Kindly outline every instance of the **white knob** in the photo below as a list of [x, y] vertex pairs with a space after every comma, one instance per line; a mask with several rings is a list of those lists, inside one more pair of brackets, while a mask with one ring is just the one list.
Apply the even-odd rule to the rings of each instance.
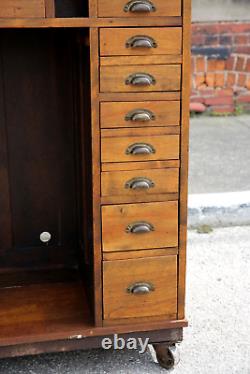
[[51, 234], [48, 232], [42, 232], [40, 235], [40, 240], [44, 243], [48, 243], [51, 239]]

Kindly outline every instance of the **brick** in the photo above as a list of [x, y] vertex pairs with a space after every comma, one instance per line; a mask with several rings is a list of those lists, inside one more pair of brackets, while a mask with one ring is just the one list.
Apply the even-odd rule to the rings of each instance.
[[236, 66], [235, 70], [238, 71], [242, 71], [244, 67], [245, 63], [245, 57], [242, 57], [238, 56], [236, 64]]
[[208, 87], [214, 87], [215, 81], [215, 74], [213, 73], [207, 73], [206, 76], [206, 80], [205, 80]]
[[225, 114], [230, 114], [234, 113], [235, 109], [234, 105], [223, 105], [219, 106], [214, 106], [210, 107], [211, 112], [213, 113], [217, 113], [222, 115]]
[[193, 56], [191, 58], [191, 70], [192, 72], [196, 72], [196, 58], [197, 57]]
[[205, 39], [204, 44], [210, 46], [218, 46], [219, 44], [219, 36], [217, 35], [213, 35], [210, 34], [206, 35]]
[[207, 98], [204, 101], [205, 105], [211, 106], [214, 105], [232, 105], [233, 103], [233, 97], [224, 96], [213, 96], [215, 97]]
[[231, 87], [235, 85], [236, 81], [236, 74], [232, 72], [230, 73], [228, 73], [227, 78], [227, 82], [226, 86], [229, 87]]
[[216, 90], [216, 94], [219, 96], [233, 96], [234, 92], [232, 88], [221, 88], [223, 89], [218, 89]]
[[245, 67], [245, 71], [250, 72], [250, 57], [248, 57]]
[[250, 54], [250, 46], [237, 46], [233, 48], [233, 51], [237, 53], [248, 54]]
[[200, 34], [196, 34], [192, 33], [192, 45], [198, 45], [196, 46], [204, 45], [205, 40], [205, 36]]
[[196, 72], [205, 72], [206, 70], [206, 63], [205, 59], [207, 58], [204, 57], [197, 57], [196, 60]]
[[224, 87], [225, 82], [224, 73], [216, 73], [215, 76], [215, 87]]
[[203, 84], [200, 88], [199, 86], [199, 91], [198, 91], [200, 95], [200, 96], [205, 97], [209, 97], [214, 95], [214, 88], [210, 87], [206, 87], [208, 86], [204, 84], [204, 86]]
[[222, 45], [232, 45], [233, 41], [233, 39], [232, 35], [222, 35], [224, 34], [220, 35], [219, 39], [219, 43]]
[[201, 74], [197, 74], [195, 77], [195, 81], [196, 87], [198, 87], [204, 83], [205, 82], [205, 78], [204, 74], [200, 73]]
[[205, 111], [206, 110], [206, 106], [204, 104], [200, 103], [190, 103], [190, 111], [197, 112], [197, 113], [201, 113]]
[[230, 56], [226, 61], [225, 65], [225, 69], [228, 70], [235, 70], [236, 63], [237, 57], [233, 56]]
[[241, 95], [236, 98], [237, 103], [250, 103], [250, 92], [247, 94]]
[[210, 72], [217, 71], [221, 71], [225, 69], [225, 62], [224, 60], [220, 60], [212, 59], [207, 61], [207, 71]]
[[240, 87], [245, 87], [246, 85], [247, 79], [247, 75], [243, 73], [240, 73], [238, 76], [237, 85]]
[[247, 44], [248, 40], [248, 35], [244, 34], [242, 35], [235, 35], [234, 38], [234, 44]]
[[192, 103], [204, 103], [204, 98], [199, 96], [191, 96], [190, 101]]
[[246, 86], [247, 89], [250, 90], [250, 76], [248, 76]]

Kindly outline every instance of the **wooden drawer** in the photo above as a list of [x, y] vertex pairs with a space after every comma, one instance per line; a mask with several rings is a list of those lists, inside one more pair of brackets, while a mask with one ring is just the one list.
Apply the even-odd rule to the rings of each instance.
[[101, 92], [146, 92], [169, 91], [180, 91], [181, 65], [177, 64], [172, 65], [139, 65], [131, 66], [127, 65], [119, 66], [120, 65], [112, 66], [100, 66], [100, 88]]
[[168, 201], [166, 202], [160, 202], [103, 206], [102, 209], [102, 226], [103, 252], [109, 252], [156, 248], [173, 247], [178, 246], [178, 201]]
[[165, 55], [172, 54], [177, 55], [181, 54], [181, 47], [182, 29], [179, 27], [154, 28], [149, 27], [145, 28], [116, 28], [115, 33], [115, 39], [114, 36], [114, 29], [110, 28], [104, 28], [100, 30], [100, 52], [101, 56], [130, 55], [159, 55], [163, 54]]
[[30, 18], [34, 17], [43, 18], [45, 17], [45, 0], [1, 0], [0, 3], [0, 18]]
[[[109, 0], [98, 0], [98, 17], [140, 17], [165, 16], [181, 16], [181, 0], [173, 0], [169, 1], [165, 0], [157, 0], [143, 1], [147, 5], [142, 7], [137, 5], [136, 6], [136, 2], [132, 2], [128, 0], [117, 0], [113, 2]], [[144, 9], [147, 11], [142, 12], [140, 11]], [[130, 5], [128, 10], [127, 5]], [[152, 9], [151, 3], [154, 7]]]
[[101, 122], [101, 128], [131, 127], [158, 126], [174, 126], [180, 124], [180, 101], [150, 101], [148, 102], [104, 102], [100, 104]]
[[101, 192], [102, 196], [109, 196], [113, 197], [118, 196], [131, 197], [142, 196], [146, 197], [155, 194], [165, 194], [178, 192], [179, 168], [167, 168], [165, 169], [148, 169], [124, 171], [118, 171], [102, 172], [101, 177]]
[[[147, 128], [143, 129], [130, 129], [129, 133], [122, 130], [108, 130], [111, 134], [102, 133], [101, 146], [101, 162], [122, 162], [137, 161], [160, 160], [172, 160], [179, 159], [179, 135], [169, 135], [164, 133], [164, 131], [153, 132], [151, 128]], [[162, 128], [157, 128], [156, 130]]]
[[177, 311], [177, 256], [168, 256], [154, 257], [143, 259], [120, 260], [116, 261], [108, 261], [103, 263], [103, 293], [104, 315], [105, 320], [141, 317], [145, 317], [164, 316], [169, 319], [175, 319]]

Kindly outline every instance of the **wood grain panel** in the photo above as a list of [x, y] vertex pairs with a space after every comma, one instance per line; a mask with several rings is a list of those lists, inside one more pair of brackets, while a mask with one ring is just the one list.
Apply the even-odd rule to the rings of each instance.
[[[114, 36], [114, 30], [111, 28], [104, 28], [100, 29], [100, 56], [131, 55], [137, 56], [142, 55], [176, 55], [181, 54], [182, 42], [181, 43], [182, 31], [181, 27], [173, 27], [159, 28], [156, 27], [152, 28], [116, 28], [115, 33], [115, 39]], [[157, 44], [154, 48], [128, 47], [127, 44], [131, 38], [136, 36], [141, 36], [149, 38]]]
[[0, 18], [22, 18], [37, 17], [37, 18], [41, 17], [45, 17], [45, 4], [44, 0], [1, 0], [0, 5]]
[[127, 259], [141, 258], [161, 256], [176, 255], [178, 254], [178, 248], [176, 247], [174, 248], [168, 248], [154, 249], [140, 250], [132, 251], [112, 252], [103, 252], [103, 260], [106, 261], [122, 260]]
[[[180, 101], [157, 101], [153, 102], [149, 101], [143, 102], [105, 102], [101, 103], [100, 107], [101, 123], [101, 128], [128, 127], [162, 126], [169, 126], [179, 125], [180, 121]], [[154, 115], [154, 119], [147, 122], [143, 122], [131, 120], [127, 120], [126, 116], [137, 110], [143, 110], [150, 111]]]
[[142, 170], [146, 168], [149, 169], [169, 168], [173, 167], [174, 168], [179, 168], [180, 162], [179, 160], [170, 160], [168, 161], [156, 161], [125, 163], [103, 163], [102, 166], [102, 171], [108, 171], [135, 170]]
[[[104, 262], [103, 266], [104, 302], [104, 319], [114, 319], [140, 317], [148, 317], [164, 315], [166, 318], [170, 318], [177, 313], [177, 260], [176, 256], [167, 256], [165, 257], [154, 257], [143, 259], [138, 259], [111, 261]], [[153, 286], [154, 290], [146, 294], [136, 294], [130, 293], [126, 290], [137, 282], [146, 282]]]
[[[124, 171], [102, 172], [101, 176], [102, 196], [121, 196], [126, 197], [145, 196], [150, 197], [151, 194], [164, 194], [178, 192], [179, 168], [168, 168], [166, 169], [149, 169], [130, 171]], [[153, 183], [154, 185], [147, 189], [136, 189], [130, 188], [125, 185], [133, 179], [143, 178]]]
[[[134, 66], [100, 66], [100, 92], [146, 92], [169, 91], [180, 91], [181, 69], [181, 65], [138, 65]], [[134, 86], [130, 84], [126, 84], [127, 77], [138, 73], [148, 74], [155, 78], [155, 83], [147, 86]]]
[[157, 55], [157, 59], [154, 55], [150, 56], [148, 56], [144, 55], [142, 60], [142, 56], [110, 56], [100, 57], [100, 64], [103, 66], [111, 66], [119, 64], [122, 65], [135, 65], [139, 63], [142, 61], [141, 63], [147, 64], [181, 64], [182, 62], [182, 55], [176, 55], [170, 54], [172, 55]]
[[124, 12], [124, 7], [128, 2], [128, 0], [116, 0], [115, 2], [111, 2], [108, 0], [98, 0], [98, 16], [101, 17], [140, 17], [144, 19], [153, 17], [158, 16], [181, 16], [181, 0], [173, 0], [169, 1], [165, 0], [154, 0], [153, 2], [156, 8], [155, 12], [149, 13], [140, 13], [142, 14], [128, 12]]
[[[110, 252], [153, 248], [174, 247], [178, 245], [178, 201], [170, 201], [166, 202], [133, 204], [129, 204], [109, 206], [102, 206], [102, 223], [103, 245], [103, 252]], [[135, 222], [141, 222], [139, 221], [147, 222], [155, 227], [153, 231], [138, 234], [134, 233], [128, 233], [126, 230], [129, 225]]]

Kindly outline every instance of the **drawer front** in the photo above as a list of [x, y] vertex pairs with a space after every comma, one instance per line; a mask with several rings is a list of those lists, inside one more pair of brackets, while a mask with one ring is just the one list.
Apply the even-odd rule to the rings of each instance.
[[98, 0], [98, 16], [101, 17], [144, 17], [161, 16], [181, 16], [181, 0], [170, 0], [172, 1], [164, 0], [160, 0], [140, 1], [138, 4], [138, 1], [122, 0], [117, 0], [113, 2], [109, 0]]
[[128, 65], [120, 66], [101, 66], [100, 71], [100, 86], [101, 92], [146, 92], [169, 91], [180, 91], [181, 66], [177, 64], [172, 65], [146, 65], [126, 66]]
[[178, 246], [178, 201], [169, 201], [165, 202], [147, 203], [102, 206], [102, 224], [103, 246], [103, 251], [108, 252], [123, 251], [143, 249], [174, 247]]
[[125, 196], [123, 197], [132, 196], [149, 196], [153, 194], [157, 194], [178, 193], [179, 168], [167, 168], [165, 169], [150, 169], [142, 170], [120, 171], [103, 172], [101, 175], [101, 192], [102, 196]]
[[175, 319], [177, 311], [177, 256], [169, 256], [153, 257], [145, 259], [136, 259], [103, 262], [103, 278], [104, 320], [109, 320], [127, 318], [144, 317], [163, 316], [169, 319]]
[[44, 0], [1, 0], [0, 3], [0, 18], [25, 18], [40, 17], [44, 18], [45, 16], [45, 4]]
[[180, 27], [153, 28], [150, 27], [146, 28], [117, 28], [115, 31], [115, 39], [114, 36], [114, 30], [111, 28], [104, 28], [100, 30], [100, 52], [101, 56], [130, 55], [162, 55], [160, 54], [168, 55], [170, 54], [177, 55], [181, 54], [181, 39], [182, 31]]
[[102, 162], [125, 162], [136, 161], [159, 160], [172, 160], [179, 159], [179, 135], [164, 135], [154, 136], [146, 135], [144, 136], [104, 137], [101, 141], [101, 156]]
[[148, 102], [103, 102], [100, 107], [101, 119], [101, 128], [131, 127], [160, 126], [175, 126], [180, 124], [180, 101], [150, 101]]

